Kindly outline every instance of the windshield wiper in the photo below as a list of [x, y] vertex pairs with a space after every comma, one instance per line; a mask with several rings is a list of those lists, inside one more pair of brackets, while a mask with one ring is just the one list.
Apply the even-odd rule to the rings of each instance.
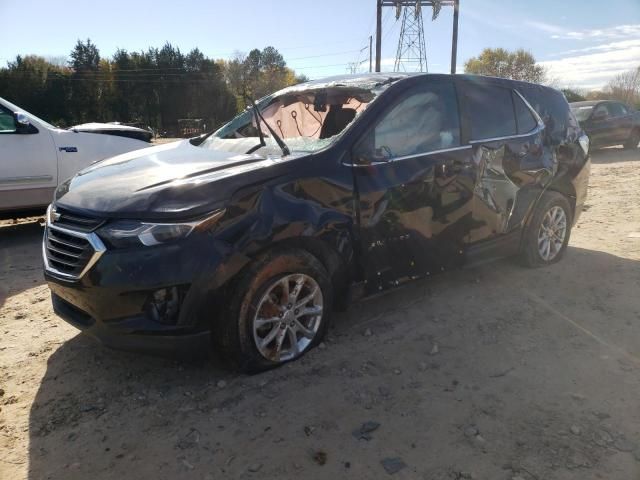
[[290, 155], [290, 150], [284, 142], [266, 121], [262, 115], [255, 101], [250, 97], [246, 97], [252, 102], [252, 106], [254, 113], [259, 119], [256, 121], [262, 145], [266, 146], [264, 139], [263, 133], [260, 124], [260, 119], [265, 124], [271, 135], [274, 139], [282, 151], [284, 156]]

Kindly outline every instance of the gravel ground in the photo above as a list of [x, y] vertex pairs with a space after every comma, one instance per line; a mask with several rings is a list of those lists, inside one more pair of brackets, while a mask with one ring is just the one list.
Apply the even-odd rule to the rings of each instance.
[[107, 350], [58, 319], [52, 312], [47, 288], [42, 279], [40, 253], [41, 227], [36, 218], [0, 225], [0, 479], [87, 479], [352, 478], [532, 480], [565, 479], [640, 479], [640, 153], [611, 148], [595, 154], [588, 203], [563, 262], [548, 268], [527, 271], [509, 260], [441, 275], [363, 302], [336, 316], [327, 341], [300, 361], [258, 376], [238, 376], [225, 371], [215, 360], [189, 363]]

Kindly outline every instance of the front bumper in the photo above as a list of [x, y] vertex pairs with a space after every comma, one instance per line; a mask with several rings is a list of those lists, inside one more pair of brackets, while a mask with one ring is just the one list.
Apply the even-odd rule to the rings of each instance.
[[164, 356], [197, 357], [203, 356], [210, 350], [210, 332], [206, 331], [192, 333], [188, 332], [158, 332], [154, 334], [154, 325], [145, 325], [148, 321], [142, 316], [125, 319], [117, 325], [112, 325], [93, 318], [57, 294], [61, 292], [54, 286], [52, 290], [52, 301], [54, 312], [65, 321], [92, 337], [105, 346], [120, 350], [141, 352]]
[[[70, 280], [49, 269], [45, 269], [45, 278], [51, 291], [53, 307], [56, 314], [72, 325], [112, 348], [157, 354], [171, 354], [199, 356], [210, 351], [210, 329], [215, 318], [211, 280], [222, 260], [215, 243], [209, 235], [192, 235], [181, 242], [159, 246], [105, 251], [97, 262], [78, 280]], [[159, 322], [157, 312], [151, 306], [158, 291], [171, 289], [179, 293], [177, 311], [168, 319]]]

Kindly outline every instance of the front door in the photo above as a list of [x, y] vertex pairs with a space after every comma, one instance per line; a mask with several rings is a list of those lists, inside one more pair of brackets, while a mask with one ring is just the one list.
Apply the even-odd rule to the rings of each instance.
[[355, 184], [359, 203], [359, 219], [363, 272], [368, 294], [397, 285], [409, 279], [432, 274], [460, 263], [463, 257], [463, 245], [469, 229], [475, 172], [470, 154], [472, 147], [461, 144], [460, 126], [456, 93], [452, 82], [427, 80], [424, 85], [405, 93], [388, 107], [353, 150]]
[[48, 130], [44, 128], [38, 128], [33, 125], [22, 133], [18, 128], [15, 121], [13, 112], [0, 106], [0, 210], [7, 210], [45, 205], [50, 203], [53, 191], [57, 183], [57, 159], [54, 142]]
[[615, 144], [615, 126], [612, 118], [605, 103], [601, 103], [595, 107], [586, 127], [592, 144], [595, 146], [603, 146]]

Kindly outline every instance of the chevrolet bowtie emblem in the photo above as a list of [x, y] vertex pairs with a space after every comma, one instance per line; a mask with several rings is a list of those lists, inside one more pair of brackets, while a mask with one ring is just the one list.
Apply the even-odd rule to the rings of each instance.
[[52, 207], [49, 214], [49, 222], [52, 223], [53, 223], [59, 220], [61, 216], [61, 214], [56, 211], [55, 207]]

